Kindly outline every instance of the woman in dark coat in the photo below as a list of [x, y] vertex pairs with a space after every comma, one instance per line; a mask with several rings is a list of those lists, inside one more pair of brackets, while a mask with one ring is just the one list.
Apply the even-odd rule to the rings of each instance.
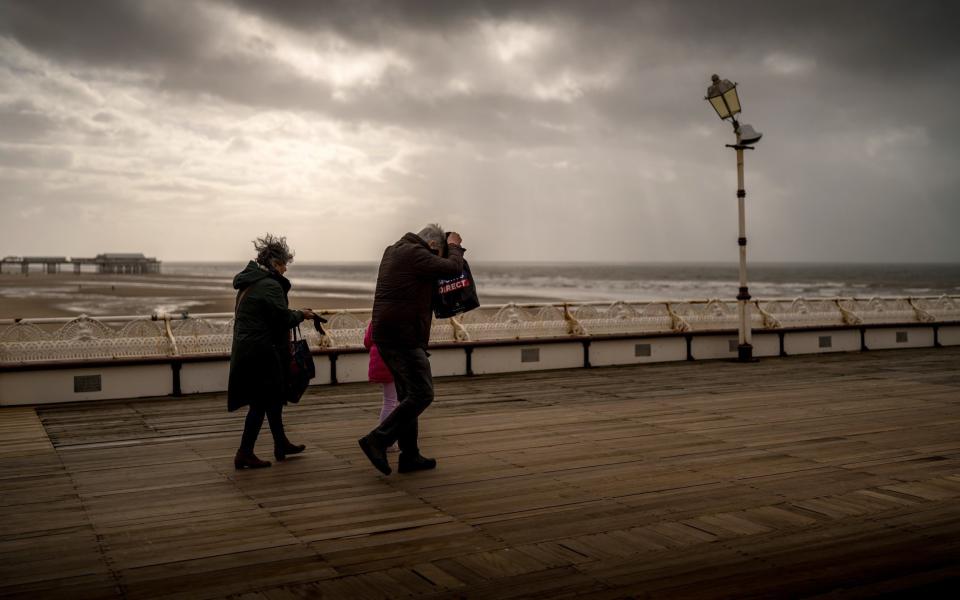
[[286, 401], [286, 376], [289, 363], [289, 331], [306, 318], [313, 319], [314, 313], [308, 309], [289, 310], [287, 297], [291, 284], [284, 276], [286, 265], [294, 259], [285, 238], [268, 235], [253, 242], [258, 254], [233, 280], [233, 287], [238, 290], [228, 386], [228, 411], [249, 406], [240, 446], [234, 461], [236, 469], [269, 467], [271, 463], [260, 459], [252, 452], [266, 414], [274, 441], [274, 456], [280, 462], [288, 455], [302, 452], [306, 446], [292, 444], [285, 435], [282, 420], [282, 411]]

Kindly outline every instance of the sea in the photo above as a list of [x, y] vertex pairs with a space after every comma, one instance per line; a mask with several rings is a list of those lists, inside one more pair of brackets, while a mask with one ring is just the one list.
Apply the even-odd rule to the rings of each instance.
[[[481, 300], [486, 296], [519, 300], [542, 299], [561, 301], [650, 301], [725, 298], [734, 298], [738, 290], [738, 265], [723, 263], [658, 263], [654, 264], [568, 263], [491, 263], [477, 262], [470, 265]], [[960, 295], [960, 264], [872, 264], [756, 263], [748, 266], [748, 282], [751, 295], [756, 298], [920, 296]], [[378, 268], [377, 263], [326, 263], [294, 262], [286, 273], [298, 290], [323, 289], [327, 295], [372, 299]], [[235, 263], [208, 263], [164, 262], [161, 272], [171, 275], [201, 276], [219, 284], [227, 284], [242, 265]]]

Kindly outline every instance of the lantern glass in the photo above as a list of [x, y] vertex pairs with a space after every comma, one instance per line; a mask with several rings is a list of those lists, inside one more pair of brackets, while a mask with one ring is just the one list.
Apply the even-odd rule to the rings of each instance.
[[735, 85], [723, 93], [723, 97], [729, 109], [731, 116], [741, 112], [741, 108], [735, 84]]
[[721, 119], [728, 119], [731, 115], [727, 108], [722, 95], [712, 97], [708, 98], [708, 99], [714, 108]]

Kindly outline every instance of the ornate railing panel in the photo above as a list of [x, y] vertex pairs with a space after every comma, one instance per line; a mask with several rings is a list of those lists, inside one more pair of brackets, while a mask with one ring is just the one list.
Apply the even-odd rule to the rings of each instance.
[[185, 319], [172, 324], [171, 333], [177, 344], [177, 350], [180, 355], [200, 355], [221, 354], [229, 350], [232, 344], [232, 338], [233, 320], [232, 315], [222, 319], [214, 317]]
[[792, 300], [759, 301], [758, 303], [761, 309], [771, 315], [778, 321], [781, 327], [804, 327], [820, 325], [834, 326], [856, 324], [847, 321], [841, 308], [836, 300], [824, 299], [809, 299], [800, 298]]
[[99, 358], [163, 357], [171, 354], [170, 338], [164, 334], [162, 322], [153, 322], [149, 318], [132, 320], [115, 325], [101, 320], [83, 316], [66, 322], [56, 329], [29, 322], [22, 322], [0, 327], [0, 362], [11, 363], [46, 361], [66, 361]]
[[668, 332], [674, 330], [674, 321], [666, 303], [635, 303], [617, 302], [607, 306], [585, 305], [571, 308], [572, 315], [584, 329], [585, 333], [594, 335], [617, 334], [624, 334], [639, 330], [650, 332]]
[[942, 296], [933, 298], [916, 298], [912, 300], [912, 304], [918, 311], [919, 315], [930, 315], [934, 320], [941, 321], [960, 321], [960, 297], [954, 296]]

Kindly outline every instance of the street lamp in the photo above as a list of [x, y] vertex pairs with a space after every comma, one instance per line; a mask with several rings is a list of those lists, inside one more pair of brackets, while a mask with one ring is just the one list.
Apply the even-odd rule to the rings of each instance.
[[746, 362], [752, 360], [753, 351], [750, 324], [750, 297], [747, 285], [745, 215], [744, 163], [743, 156], [744, 149], [754, 149], [751, 145], [759, 141], [763, 135], [754, 130], [752, 126], [738, 123], [736, 115], [742, 111], [735, 83], [725, 79], [721, 80], [718, 75], [714, 74], [705, 99], [709, 101], [721, 119], [731, 119], [737, 143], [725, 145], [736, 150], [738, 186], [737, 194], [739, 217], [739, 292], [737, 296], [739, 313], [739, 329], [738, 360]]

